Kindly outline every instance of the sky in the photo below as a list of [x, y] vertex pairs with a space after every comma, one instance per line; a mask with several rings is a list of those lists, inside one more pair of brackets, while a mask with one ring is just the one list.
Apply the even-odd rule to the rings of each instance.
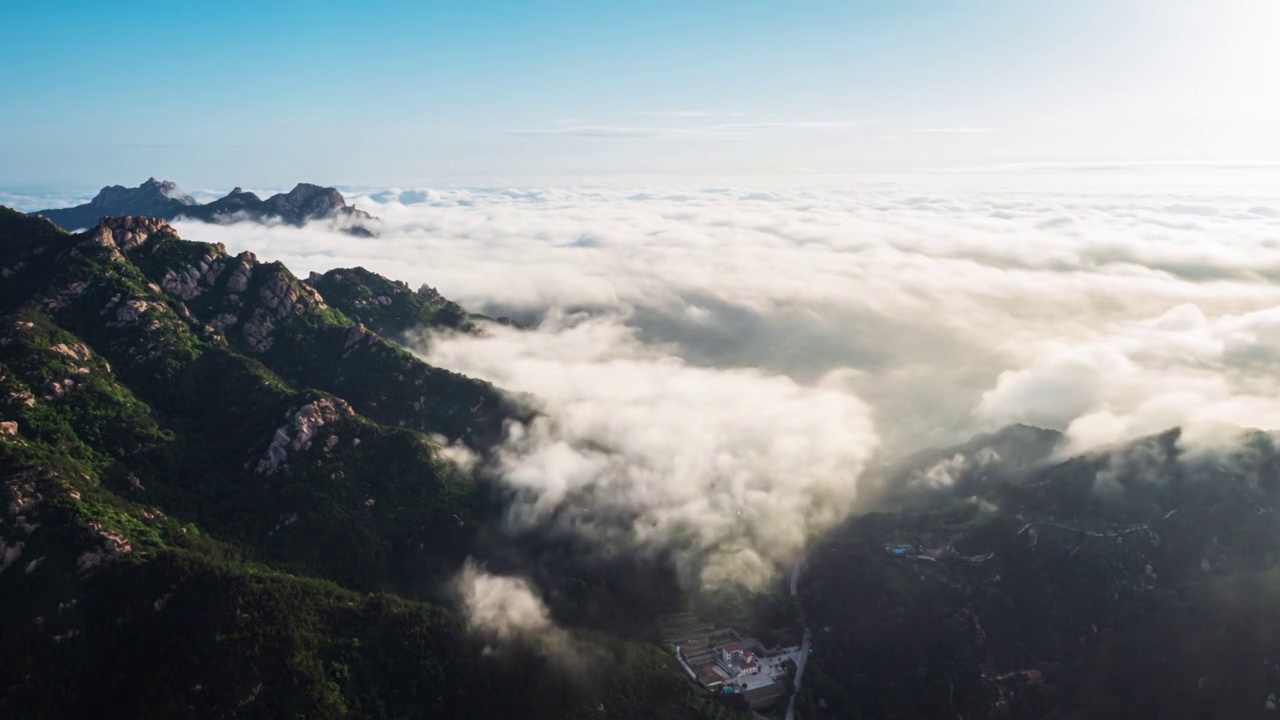
[[[513, 490], [511, 524], [556, 526], [611, 546], [671, 551], [691, 585], [758, 584], [789, 565], [809, 537], [866, 508], [861, 479], [882, 461], [1021, 421], [1064, 432], [1064, 453], [1088, 452], [1180, 425], [1194, 449], [1222, 443], [1221, 426], [1280, 429], [1280, 95], [1273, 88], [1280, 63], [1280, 0], [941, 0], [549, 2], [66, 2], [6, 6], [0, 34], [0, 203], [28, 211], [85, 201], [103, 185], [166, 178], [205, 201], [237, 185], [265, 194], [303, 181], [340, 186], [350, 201], [381, 219], [376, 237], [355, 239], [320, 220], [304, 226], [174, 221], [182, 236], [281, 261], [296, 274], [358, 266], [438, 290], [473, 311], [520, 317], [529, 329], [397, 338], [427, 361], [536, 398], [541, 415], [513, 428], [491, 463]], [[475, 618], [522, 615], [528, 628], [549, 623], [528, 585], [465, 572], [458, 585]]]
[[517, 183], [531, 178], [776, 176], [1033, 163], [1174, 163], [1267, 164], [1280, 162], [1280, 94], [1267, 90], [1280, 60], [1280, 2], [1270, 0], [811, 0], [801, 3], [718, 0], [631, 3], [549, 2], [226, 2], [218, 3], [52, 1], [10, 4], [0, 27], [0, 187], [93, 187], [156, 175], [190, 187], [279, 186], [302, 180], [343, 185]]

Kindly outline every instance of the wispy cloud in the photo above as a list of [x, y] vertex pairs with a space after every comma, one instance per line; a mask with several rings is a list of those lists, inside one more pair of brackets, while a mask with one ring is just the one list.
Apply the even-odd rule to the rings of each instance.
[[514, 643], [522, 643], [577, 670], [584, 670], [600, 651], [593, 647], [577, 641], [551, 618], [550, 612], [532, 584], [523, 577], [491, 574], [468, 559], [454, 580], [454, 589], [466, 617], [469, 630], [492, 643], [488, 650]]
[[588, 137], [623, 138], [637, 138], [654, 137], [663, 133], [664, 129], [658, 128], [607, 126], [578, 126], [574, 127], [543, 129], [512, 130], [508, 133], [515, 136], [528, 137], [565, 136]]
[[905, 132], [920, 133], [947, 133], [958, 134], [981, 133], [989, 133], [1000, 132], [1000, 130], [995, 128], [973, 127], [924, 127], [922, 128], [910, 128], [905, 130]]
[[261, 149], [275, 149], [283, 146], [276, 144], [213, 143], [197, 142], [118, 142], [106, 144], [88, 144], [83, 147], [100, 148], [104, 147], [126, 149]]
[[731, 131], [730, 126], [715, 126], [707, 128], [673, 127], [618, 126], [600, 125], [585, 125], [559, 128], [511, 130], [508, 134], [521, 137], [572, 137], [595, 138], [624, 138], [688, 137], [692, 136], [705, 137], [743, 137], [743, 133]]
[[693, 110], [668, 110], [666, 111], [641, 111], [636, 113], [637, 115], [657, 117], [681, 117], [685, 118], [706, 117], [739, 117], [744, 116], [748, 113], [736, 112]]
[[1178, 169], [1201, 170], [1207, 169], [1222, 170], [1261, 170], [1280, 169], [1280, 163], [1252, 160], [1210, 160], [1200, 161], [1178, 160], [1144, 160], [1142, 161], [1039, 161], [992, 163], [988, 166], [998, 169], [1021, 171], [1041, 171], [1088, 172], [1134, 170], [1161, 170]]
[[720, 124], [709, 127], [713, 129], [847, 129], [860, 127], [861, 123], [843, 120], [806, 120], [804, 121], [767, 121], [747, 123], [740, 123]]
[[[838, 130], [860, 127], [862, 123], [846, 120], [788, 120], [682, 125], [645, 125], [569, 124], [546, 128], [509, 130], [508, 134], [521, 137], [641, 138], [672, 137], [712, 137], [735, 138], [750, 137], [751, 131], [783, 129]], [[736, 113], [705, 111], [649, 111], [636, 114], [655, 117], [678, 118], [700, 118], [742, 116], [747, 113]]]

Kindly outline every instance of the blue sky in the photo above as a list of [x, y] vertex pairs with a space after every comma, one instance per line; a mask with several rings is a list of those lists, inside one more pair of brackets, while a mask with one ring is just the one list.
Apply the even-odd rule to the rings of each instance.
[[300, 179], [343, 184], [408, 184], [463, 178], [638, 175], [719, 175], [826, 172], [1030, 162], [1279, 161], [1277, 93], [1266, 88], [1280, 62], [1280, 0], [865, 0], [642, 2], [239, 2], [53, 2], [10, 6], [0, 30], [0, 185], [103, 184], [163, 176], [194, 186], [282, 184]]

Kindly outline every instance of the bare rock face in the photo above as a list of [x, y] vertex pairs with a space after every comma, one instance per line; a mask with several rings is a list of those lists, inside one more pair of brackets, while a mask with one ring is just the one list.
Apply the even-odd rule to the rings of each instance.
[[84, 281], [78, 281], [70, 284], [57, 293], [45, 299], [44, 304], [47, 310], [58, 310], [66, 307], [83, 293], [88, 286], [88, 283]]
[[228, 282], [228, 291], [235, 293], [243, 292], [247, 289], [253, 268], [257, 263], [256, 257], [251, 252], [246, 251], [236, 256], [237, 263]]
[[59, 343], [48, 348], [52, 351], [65, 356], [69, 358], [85, 362], [89, 361], [93, 355], [92, 351], [83, 343], [65, 344]]
[[103, 217], [95, 228], [90, 240], [91, 245], [106, 247], [114, 247], [127, 252], [145, 243], [150, 237], [158, 235], [176, 235], [176, 231], [164, 219], [140, 216], [122, 216], [120, 217]]
[[344, 337], [344, 346], [343, 344], [344, 357], [348, 356], [363, 345], [369, 347], [376, 346], [381, 337], [375, 333], [367, 329], [362, 323], [359, 323], [347, 331]]
[[184, 300], [190, 300], [200, 295], [205, 289], [213, 286], [217, 281], [225, 269], [226, 264], [224, 255], [211, 251], [206, 253], [196, 265], [190, 265], [180, 271], [168, 270], [161, 282], [161, 286], [167, 291], [178, 296]]
[[264, 352], [270, 349], [274, 342], [271, 333], [276, 328], [269, 314], [259, 307], [243, 325], [243, 332], [246, 344], [249, 350], [255, 352]]
[[111, 557], [117, 554], [127, 554], [132, 552], [131, 542], [124, 536], [106, 529], [96, 522], [89, 522], [89, 528], [95, 535], [95, 545], [90, 549], [85, 551], [77, 558], [76, 569], [78, 575], [84, 577], [90, 574]]
[[318, 430], [327, 424], [353, 414], [351, 408], [341, 400], [320, 399], [303, 406], [293, 413], [287, 422], [276, 431], [271, 443], [256, 467], [256, 472], [263, 474], [274, 474], [287, 464], [291, 453], [301, 452], [309, 449]]
[[276, 273], [263, 286], [259, 294], [263, 304], [272, 311], [277, 319], [282, 319], [294, 314], [301, 314], [305, 308], [305, 303], [299, 303], [300, 293], [295, 285], [287, 281], [282, 273]]
[[[244, 322], [242, 330], [249, 351], [261, 353], [269, 350], [274, 343], [273, 332], [280, 324], [293, 317], [303, 316], [310, 308], [323, 309], [327, 307], [319, 293], [311, 287], [292, 280], [285, 271], [274, 270], [266, 274], [256, 295], [256, 303], [249, 318]], [[242, 265], [233, 275], [229, 284], [229, 289], [242, 287], [247, 288], [251, 271]]]
[[116, 319], [114, 323], [109, 323], [109, 326], [118, 327], [137, 325], [141, 319], [150, 311], [159, 311], [163, 309], [163, 303], [134, 299], [130, 299], [120, 306], [116, 313]]

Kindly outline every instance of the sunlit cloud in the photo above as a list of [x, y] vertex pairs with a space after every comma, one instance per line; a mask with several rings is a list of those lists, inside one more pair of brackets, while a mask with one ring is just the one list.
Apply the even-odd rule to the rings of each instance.
[[[283, 261], [300, 273], [358, 264], [413, 283], [427, 282], [475, 310], [541, 318], [554, 309], [584, 308], [638, 330], [640, 341], [666, 343], [679, 357], [702, 366], [761, 369], [807, 383], [836, 368], [858, 369], [856, 395], [871, 405], [883, 447], [897, 449], [953, 440], [994, 423], [1034, 417], [1065, 430], [1078, 415], [1098, 408], [1016, 411], [983, 396], [997, 388], [1003, 373], [1025, 370], [1048, 353], [1048, 344], [1079, 349], [1184, 305], [1195, 305], [1210, 322], [1280, 306], [1280, 248], [1273, 242], [1280, 223], [1280, 203], [1260, 197], [943, 193], [719, 190], [715, 191], [545, 189], [541, 190], [389, 190], [356, 195], [352, 200], [383, 218], [389, 229], [381, 238], [357, 241], [313, 227], [302, 229], [181, 225], [189, 236], [215, 238]], [[1249, 369], [1249, 379], [1223, 375], [1245, 389], [1267, 378]]]
[[316, 224], [301, 229], [178, 223], [181, 233], [283, 261], [297, 273], [358, 265], [413, 284], [428, 283], [475, 311], [521, 318], [534, 329], [491, 328], [485, 336], [401, 338], [431, 362], [537, 397], [543, 419], [514, 429], [495, 466], [517, 497], [508, 520], [516, 527], [543, 526], [581, 534], [604, 547], [627, 547], [674, 556], [691, 584], [758, 583], [788, 563], [809, 536], [859, 508], [861, 469], [878, 460], [1021, 421], [1062, 430], [1072, 453], [1180, 425], [1200, 429], [1225, 424], [1280, 429], [1280, 202], [1264, 196], [1214, 193], [914, 192], [874, 186], [846, 190], [658, 189], [386, 189], [355, 194], [353, 201], [383, 218], [388, 230], [376, 238], [355, 240]]

